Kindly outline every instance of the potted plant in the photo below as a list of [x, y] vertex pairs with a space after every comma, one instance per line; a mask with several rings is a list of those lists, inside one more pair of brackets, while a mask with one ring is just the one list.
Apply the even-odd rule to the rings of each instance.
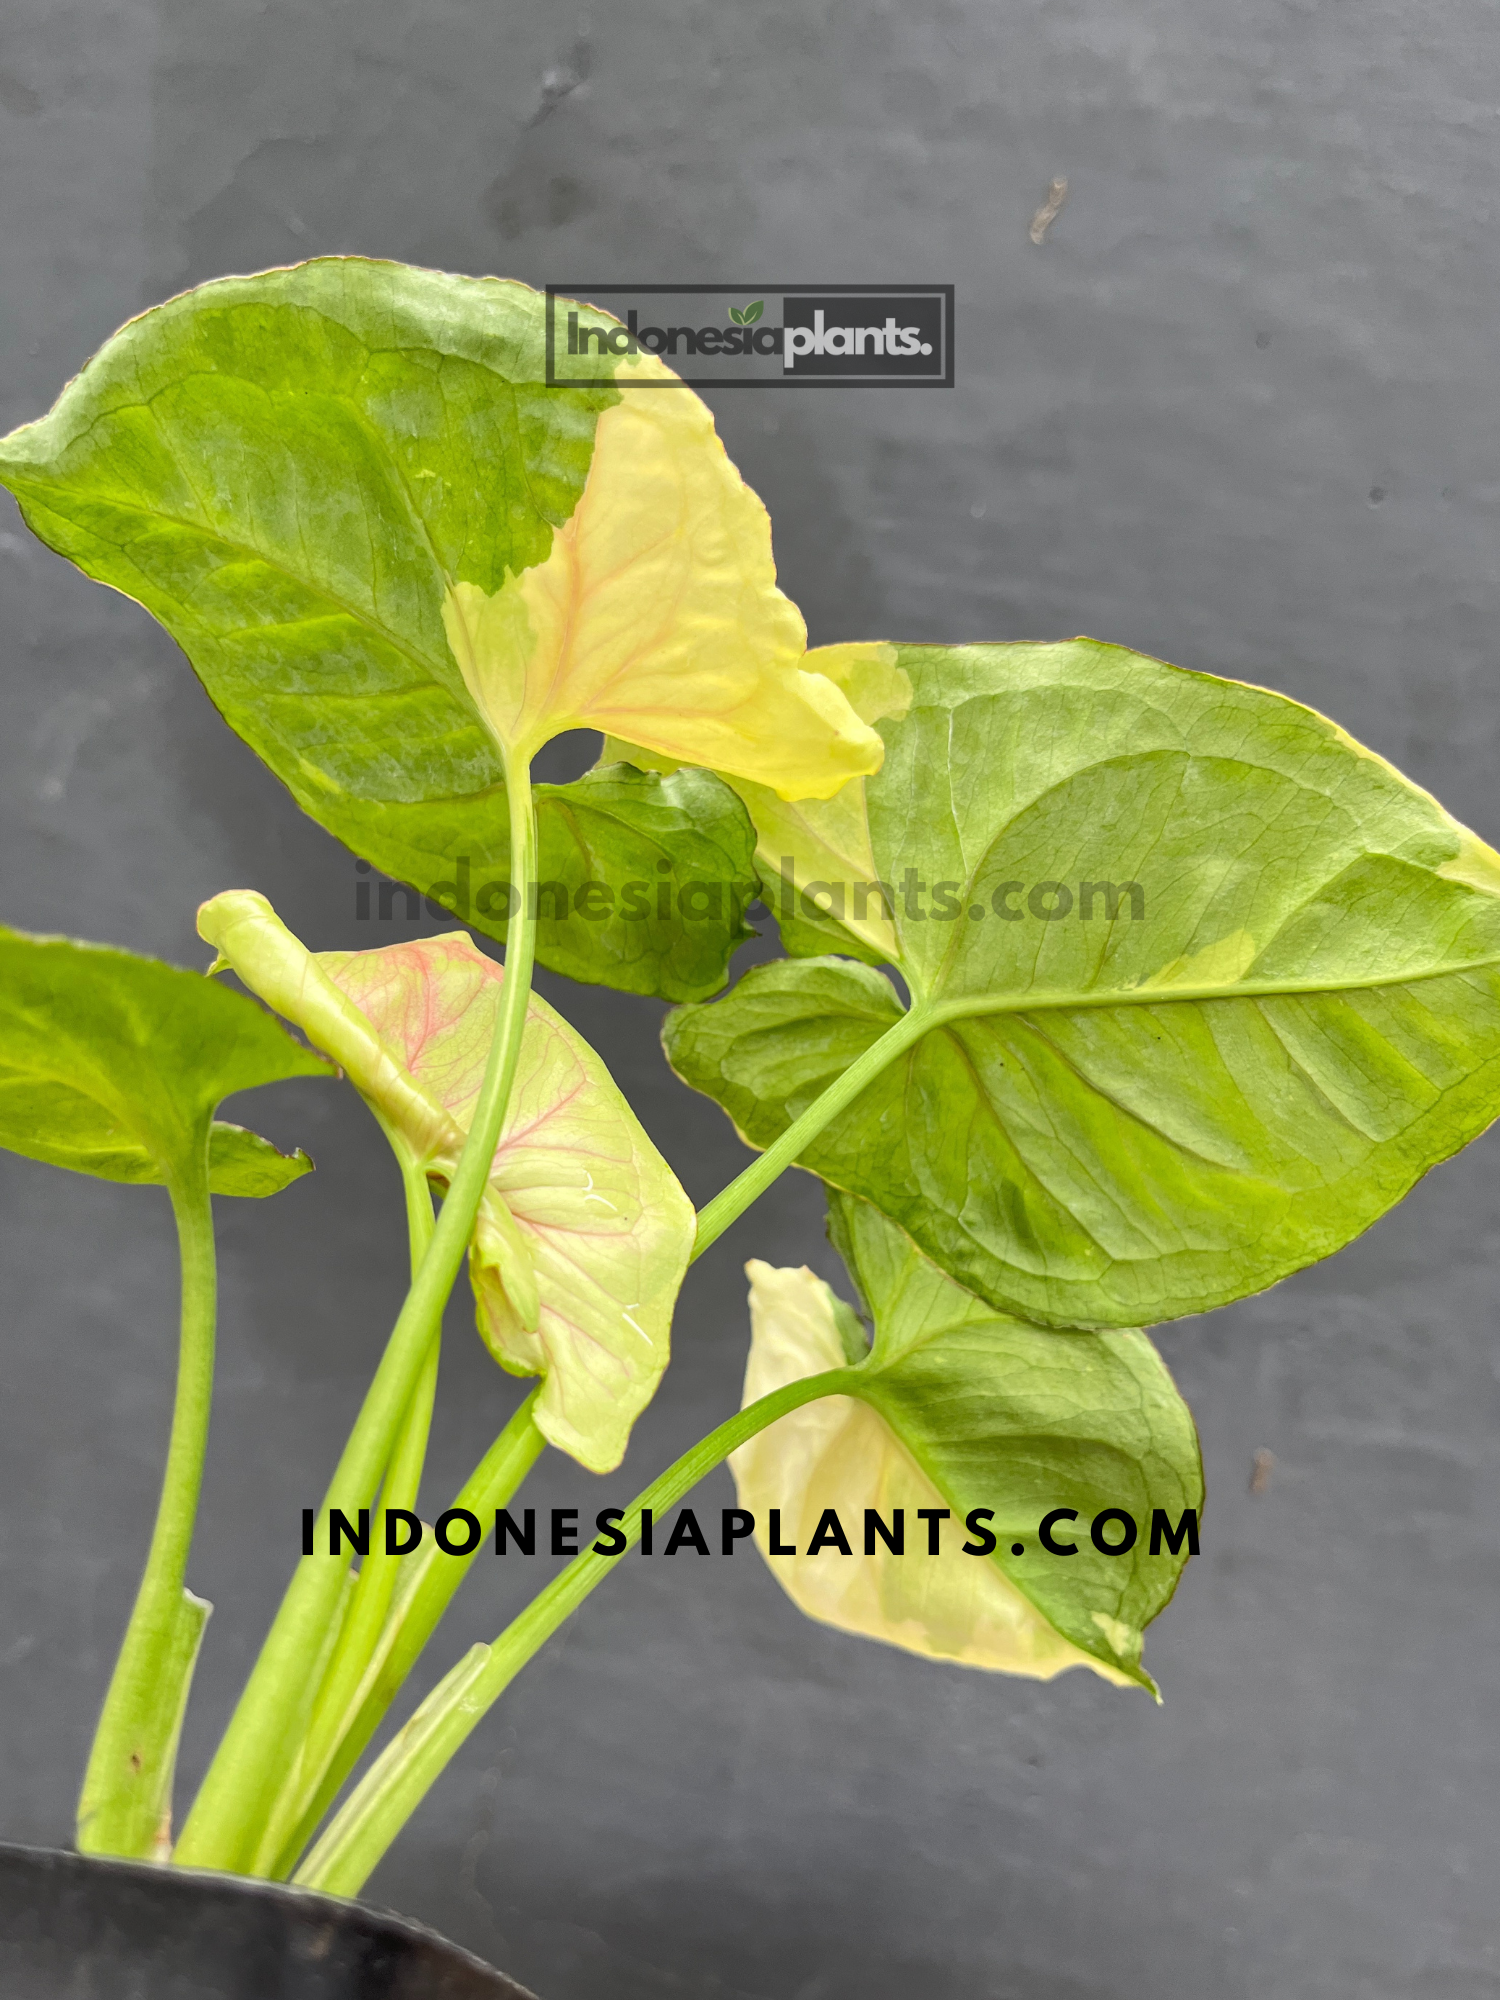
[[[41, 539], [165, 624], [225, 718], [330, 834], [504, 947], [503, 967], [464, 932], [366, 952], [320, 952], [294, 937], [255, 889], [226, 889], [198, 912], [214, 976], [64, 939], [0, 935], [0, 1141], [33, 1158], [168, 1190], [182, 1246], [181, 1354], [172, 1431], [151, 1552], [82, 1782], [76, 1860], [44, 1863], [67, 1893], [10, 1892], [59, 1966], [90, 1910], [150, 1896], [201, 1923], [223, 1992], [238, 1992], [244, 1924], [369, 1926], [352, 1899], [422, 1797], [514, 1676], [640, 1539], [705, 1549], [750, 1540], [811, 1617], [944, 1661], [1046, 1678], [1076, 1666], [1153, 1693], [1141, 1642], [1198, 1545], [1203, 1483], [1193, 1422], [1143, 1327], [1241, 1299], [1350, 1241], [1500, 1108], [1500, 857], [1327, 719], [1281, 696], [1095, 643], [807, 646], [801, 616], [776, 586], [767, 514], [728, 461], [704, 405], [649, 354], [612, 351], [613, 388], [547, 387], [541, 298], [523, 286], [343, 258], [204, 285], [130, 322], [39, 419], [0, 443], [0, 475]], [[218, 1111], [225, 1099], [294, 1074], [358, 1089], [392, 1148], [409, 1230], [412, 1280], [272, 1626], [196, 1799], [174, 1814], [175, 1747], [207, 1609], [188, 1572], [213, 1373], [213, 1197], [268, 1197], [309, 1169]], [[662, 1376], [683, 1272], [790, 1166], [821, 1180], [848, 1287], [752, 1262], [745, 1403], [626, 1507], [552, 1528], [573, 1559], [493, 1642], [470, 1649], [369, 1760], [365, 1757], [481, 1546], [537, 1531], [517, 1494], [544, 1449], [608, 1472]], [[594, 1050], [530, 989], [533, 965], [667, 1002], [666, 1057], [730, 1117], [757, 1157], [697, 1214]], [[466, 1264], [480, 1335], [500, 1366], [537, 1383], [449, 1505], [428, 1521], [418, 1507], [444, 1303]], [[535, 753], [573, 728], [604, 737], [597, 767], [567, 785], [533, 784]], [[755, 898], [775, 917], [785, 953], [724, 989]], [[692, 1488], [727, 1457], [741, 1505], [700, 1518]], [[387, 1992], [353, 1950], [343, 1992]]]

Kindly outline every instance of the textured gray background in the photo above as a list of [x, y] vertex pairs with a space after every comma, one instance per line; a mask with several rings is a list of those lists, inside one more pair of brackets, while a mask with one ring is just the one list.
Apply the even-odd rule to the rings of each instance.
[[[944, 0], [916, 11], [881, 0], [622, 0], [589, 16], [572, 0], [8, 0], [0, 30], [0, 422], [29, 418], [126, 315], [197, 279], [339, 249], [528, 278], [953, 281], [960, 300], [957, 388], [723, 397], [728, 446], [772, 508], [783, 577], [818, 639], [1099, 636], [1283, 689], [1329, 711], [1493, 839], [1500, 710], [1493, 655], [1500, 456], [1493, 411], [1500, 307], [1500, 15], [1484, 0]], [[1493, 1137], [1435, 1174], [1359, 1245], [1255, 1302], [1162, 1336], [1203, 1429], [1211, 1494], [1204, 1551], [1149, 1645], [1165, 1708], [1077, 1674], [1045, 1687], [946, 1670], [803, 1624], [756, 1561], [628, 1565], [492, 1715], [375, 1882], [373, 1894], [447, 1930], [557, 2000], [960, 2000], [1463, 2000], [1500, 1993], [1495, 1917], [1500, 1727], [1500, 1514], [1492, 1337], [1498, 1150]], [[164, 1201], [4, 1159], [0, 1834], [58, 1842], [143, 1546], [164, 1430], [172, 1336], [172, 1252]], [[232, 737], [151, 621], [29, 543], [9, 507], [0, 518], [4, 916], [199, 961], [192, 908], [220, 887], [257, 885], [315, 945], [356, 945], [352, 867]], [[404, 1251], [394, 1177], [358, 1104], [311, 1084], [263, 1100], [276, 1135], [311, 1147], [320, 1173], [277, 1201], [224, 1214], [224, 1358], [195, 1585], [216, 1600], [185, 1758], [196, 1773], [286, 1571], [297, 1508], [314, 1495], [390, 1317]], [[733, 1405], [746, 1341], [741, 1258], [826, 1259], [812, 1184], [793, 1175], [691, 1275], [669, 1382], [599, 1504], [624, 1493]], [[604, 1051], [699, 1199], [743, 1158], [719, 1116], [664, 1073], [652, 1005], [574, 989], [562, 1004]], [[433, 1491], [448, 1490], [514, 1398], [455, 1313]], [[495, 1630], [522, 1584], [490, 1562], [471, 1582], [440, 1653]], [[538, 1501], [592, 1500], [591, 1482], [558, 1459], [537, 1476]], [[1072, 190], [1043, 248], [1026, 229], [1054, 174]], [[1267, 1491], [1247, 1491], [1256, 1447], [1277, 1458]]]

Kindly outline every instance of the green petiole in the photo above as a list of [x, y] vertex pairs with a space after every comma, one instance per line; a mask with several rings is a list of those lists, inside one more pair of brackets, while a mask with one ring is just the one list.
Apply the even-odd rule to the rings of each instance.
[[[520, 1053], [535, 948], [534, 874], [535, 828], [528, 769], [522, 762], [505, 759], [513, 878], [521, 897], [509, 943], [497, 1022], [467, 1139], [430, 1243], [325, 1495], [316, 1536], [323, 1545], [330, 1508], [352, 1513], [370, 1504], [387, 1466], [464, 1257], [499, 1136]], [[298, 1716], [306, 1695], [308, 1668], [339, 1606], [346, 1566], [341, 1558], [316, 1553], [300, 1561], [183, 1831], [173, 1858], [185, 1865], [249, 1872], [254, 1865], [273, 1807], [299, 1749]]]
[[[403, 1572], [387, 1621], [355, 1697], [352, 1713], [315, 1793], [307, 1795], [302, 1816], [267, 1872], [282, 1880], [290, 1874], [353, 1767], [381, 1723], [475, 1560], [475, 1555], [452, 1557], [440, 1554], [430, 1540], [401, 1566]], [[510, 1501], [546, 1445], [531, 1417], [538, 1391], [534, 1390], [518, 1409], [452, 1503], [483, 1520]]]
[[[304, 1557], [177, 1849], [178, 1861], [285, 1877], [375, 1731], [462, 1581], [472, 1559], [419, 1560], [397, 1596], [403, 1559], [383, 1556], [377, 1539], [354, 1587], [304, 1732], [296, 1727], [306, 1688], [296, 1680], [297, 1655], [320, 1615], [325, 1625], [340, 1614], [341, 1591], [336, 1558]], [[881, 1070], [933, 1025], [926, 1008], [913, 1008], [863, 1053], [781, 1136], [701, 1212], [693, 1256], [701, 1255]], [[481, 1516], [507, 1503], [542, 1448], [527, 1402], [454, 1502]], [[412, 1505], [431, 1408], [431, 1385], [420, 1374], [412, 1385], [408, 1425], [386, 1478], [386, 1506]], [[456, 1207], [495, 1070], [501, 1069], [506, 1098], [519, 1050], [519, 1032], [506, 1063], [499, 1062], [507, 1012], [521, 969], [513, 938], [496, 1032], [469, 1142], [431, 1239], [440, 1246], [444, 1220]], [[426, 1745], [417, 1762], [437, 1754], [432, 1745], [447, 1742], [451, 1720], [433, 1735], [418, 1723], [442, 1689], [434, 1692], [357, 1790], [347, 1812], [402, 1743], [415, 1752], [415, 1730]], [[379, 1373], [325, 1500], [320, 1530], [329, 1507], [367, 1505], [382, 1474], [376, 1469], [358, 1500], [334, 1497], [382, 1383]], [[408, 1314], [427, 1283], [428, 1245], [381, 1369], [400, 1345]], [[518, 787], [512, 782], [512, 852], [528, 861], [518, 879], [530, 880], [531, 846], [518, 840], [514, 818]], [[255, 1742], [267, 1743], [279, 1727], [281, 1755], [251, 1769]], [[402, 1159], [415, 1244], [426, 1231], [413, 1204], [413, 1169]], [[533, 1638], [533, 1651], [568, 1614], [586, 1589]], [[525, 976], [529, 987], [532, 925], [525, 922]], [[484, 1161], [486, 1171], [504, 1114], [501, 1103]], [[466, 1218], [469, 1229], [483, 1183], [478, 1181]], [[436, 1368], [436, 1331], [423, 1369]], [[415, 1477], [405, 1455], [415, 1450]]]
[[700, 1211], [693, 1255], [696, 1260], [793, 1163], [806, 1146], [890, 1064], [933, 1025], [930, 1008], [914, 1006], [857, 1058], [771, 1145]]
[[[576, 1557], [490, 1645], [475, 1646], [426, 1699], [358, 1785], [293, 1879], [299, 1884], [336, 1894], [355, 1895], [458, 1748], [524, 1665], [619, 1561], [590, 1548]], [[846, 1368], [799, 1379], [740, 1411], [698, 1443], [638, 1496], [618, 1526], [629, 1548], [639, 1540], [642, 1510], [657, 1512], [674, 1505], [731, 1452], [784, 1414], [826, 1395], [847, 1392], [857, 1371]]]
[[162, 1858], [170, 1839], [171, 1789], [183, 1712], [209, 1605], [184, 1589], [201, 1481], [212, 1398], [216, 1318], [216, 1262], [208, 1168], [209, 1120], [196, 1136], [191, 1173], [169, 1184], [179, 1243], [181, 1271], [180, 1355], [168, 1456], [147, 1562], [95, 1736], [78, 1807], [77, 1838], [80, 1851], [137, 1858]]
[[[287, 1872], [381, 1720], [461, 1582], [473, 1558], [435, 1560], [429, 1553], [409, 1606], [403, 1607], [400, 1629], [375, 1675], [371, 1675], [362, 1711], [345, 1731], [336, 1759], [326, 1764], [317, 1794], [304, 1793], [306, 1808], [294, 1835], [284, 1840], [273, 1867], [278, 1876]], [[861, 1091], [874, 1076], [927, 1028], [926, 1015], [907, 1013], [808, 1108], [801, 1118], [701, 1213], [694, 1253], [695, 1258], [794, 1161], [797, 1153]], [[535, 1454], [502, 1489], [488, 1471], [489, 1459], [478, 1468], [454, 1504], [483, 1518], [496, 1507], [508, 1503]], [[581, 1592], [535, 1640], [534, 1651], [586, 1593]], [[627, 1531], [638, 1534], [638, 1514], [627, 1518]], [[260, 1861], [265, 1869], [271, 1857], [264, 1845]], [[643, 1497], [641, 1505], [673, 1503]], [[422, 1710], [406, 1728], [415, 1729]]]
[[[256, 1856], [254, 1874], [273, 1874], [277, 1857], [318, 1791], [341, 1742], [354, 1701], [382, 1638], [403, 1558], [386, 1552], [385, 1515], [390, 1509], [416, 1509], [436, 1389], [441, 1340], [434, 1336], [382, 1484], [381, 1505], [372, 1518], [370, 1552], [362, 1561], [346, 1616], [317, 1694], [308, 1728], [295, 1764], [276, 1801]], [[436, 1226], [427, 1177], [401, 1141], [386, 1127], [401, 1170], [406, 1199], [412, 1280], [416, 1278]]]

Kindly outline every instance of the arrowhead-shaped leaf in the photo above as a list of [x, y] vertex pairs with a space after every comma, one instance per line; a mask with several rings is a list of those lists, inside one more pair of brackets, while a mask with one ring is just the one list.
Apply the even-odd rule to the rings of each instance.
[[[826, 1622], [940, 1660], [1043, 1678], [1082, 1664], [1115, 1681], [1153, 1685], [1140, 1667], [1142, 1631], [1171, 1598], [1190, 1546], [1181, 1518], [1202, 1506], [1201, 1468], [1193, 1422], [1152, 1344], [1139, 1332], [1059, 1335], [1001, 1317], [922, 1258], [905, 1236], [865, 1203], [835, 1197], [834, 1232], [874, 1314], [874, 1349], [858, 1369], [859, 1394], [821, 1399], [777, 1420], [730, 1459], [742, 1504], [756, 1514], [757, 1540], [774, 1574], [802, 1610]], [[751, 1263], [752, 1344], [744, 1401], [850, 1360], [839, 1322], [849, 1312], [813, 1273]], [[1091, 1524], [1108, 1509], [1127, 1516], [1137, 1531], [1131, 1547], [1111, 1555], [1094, 1543]], [[874, 1509], [891, 1529], [904, 1512], [905, 1551], [895, 1555], [877, 1532], [866, 1554], [865, 1509]], [[1052, 1524], [1056, 1540], [1076, 1554], [1052, 1555], [1039, 1543], [1038, 1526], [1057, 1510], [1072, 1510], [1077, 1520]], [[921, 1508], [947, 1508], [938, 1555], [930, 1555]], [[831, 1508], [851, 1551], [845, 1556], [831, 1539], [809, 1553]], [[773, 1506], [793, 1556], [769, 1554], [768, 1519]], [[1099, 1530], [1107, 1546], [1127, 1539], [1126, 1522], [1110, 1519]], [[1150, 1553], [1158, 1509], [1169, 1529]], [[993, 1549], [965, 1525], [972, 1511]]]
[[[215, 1105], [236, 1092], [289, 1077], [329, 1073], [329, 1064], [294, 1040], [261, 1006], [193, 972], [116, 949], [0, 928], [0, 1145], [31, 1158], [115, 1181], [156, 1184], [184, 1181]], [[209, 1131], [210, 1186], [216, 1193], [261, 1196], [274, 1192], [312, 1167], [304, 1152], [286, 1157], [267, 1141], [235, 1124], [215, 1121]]]
[[[500, 745], [520, 755], [569, 727], [612, 729], [694, 763], [738, 769], [781, 790], [832, 791], [852, 772], [875, 769], [882, 747], [831, 684], [803, 670], [802, 620], [776, 587], [766, 512], [727, 460], [704, 405], [683, 386], [637, 395], [545, 385], [545, 299], [525, 286], [348, 258], [211, 283], [130, 321], [68, 387], [52, 413], [0, 443], [0, 472], [36, 533], [87, 572], [146, 605], [182, 645], [219, 709], [318, 821], [381, 868], [458, 908], [467, 874], [472, 923], [504, 937], [505, 813]], [[538, 953], [557, 969], [631, 990], [694, 998], [717, 989], [743, 929], [735, 886], [745, 881], [747, 831], [733, 802], [704, 774], [672, 786], [649, 777], [540, 790], [537, 809], [543, 877], [602, 883], [619, 902], [641, 876], [655, 889], [664, 828], [675, 823], [671, 898], [616, 923], [544, 902]], [[681, 893], [700, 877], [722, 886], [718, 917]]]
[[[613, 1469], [668, 1360], [671, 1314], [694, 1239], [695, 1212], [596, 1054], [538, 995], [530, 995], [518, 1072], [476, 1225], [470, 1261], [480, 1332], [504, 1367], [546, 1377], [534, 1418], [547, 1439], [596, 1472]], [[415, 1165], [443, 1184], [456, 1169], [483, 1073], [504, 973], [461, 933], [365, 952], [309, 953], [280, 923], [264, 898], [249, 891], [221, 894], [199, 912], [200, 931], [247, 984], [338, 1062]]]
[[[1051, 1326], [1126, 1326], [1196, 1312], [1255, 1291], [1349, 1241], [1500, 1111], [1500, 858], [1391, 767], [1314, 712], [1267, 691], [1178, 670], [1120, 649], [1083, 641], [1060, 645], [896, 650], [916, 692], [908, 713], [880, 721], [888, 752], [881, 774], [799, 814], [813, 833], [839, 819], [827, 846], [871, 865], [810, 911], [897, 964], [928, 1027], [803, 1154], [800, 1163], [890, 1215], [940, 1265], [999, 1309]], [[756, 968], [721, 1002], [670, 1016], [666, 1044], [678, 1073], [722, 1103], [751, 1145], [765, 1146], [902, 1013], [892, 985], [864, 967], [825, 957]]]

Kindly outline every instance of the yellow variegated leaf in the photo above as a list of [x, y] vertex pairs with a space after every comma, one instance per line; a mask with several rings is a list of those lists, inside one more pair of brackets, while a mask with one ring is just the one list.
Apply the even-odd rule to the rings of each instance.
[[[1064, 1638], [992, 1561], [962, 1553], [963, 1523], [948, 1522], [939, 1555], [929, 1555], [918, 1508], [942, 1508], [949, 1503], [875, 1408], [853, 1397], [829, 1396], [782, 1417], [734, 1453], [730, 1461], [741, 1504], [756, 1515], [755, 1539], [776, 1578], [802, 1611], [819, 1621], [938, 1660], [1043, 1679], [1082, 1665], [1123, 1686], [1132, 1679]], [[792, 1381], [847, 1365], [830, 1290], [809, 1269], [778, 1269], [756, 1260], [746, 1266], [751, 1282], [752, 1343], [742, 1399], [746, 1405]], [[874, 1555], [863, 1554], [864, 1509], [876, 1508], [888, 1523], [897, 1507], [905, 1511], [907, 1547], [898, 1557], [877, 1536]], [[831, 1546], [806, 1554], [825, 1509], [834, 1508], [855, 1553], [845, 1556]], [[770, 1509], [779, 1509], [782, 1540], [802, 1552], [794, 1556], [770, 1556], [768, 1526]]]
[[[592, 1048], [538, 996], [530, 996], [517, 1077], [476, 1223], [470, 1262], [481, 1335], [508, 1370], [545, 1376], [534, 1419], [548, 1440], [596, 1472], [619, 1463], [634, 1419], [650, 1399], [668, 1359], [671, 1314], [694, 1237], [694, 1210]], [[483, 1074], [504, 975], [462, 932], [366, 952], [308, 953], [255, 892], [227, 892], [201, 908], [198, 929], [247, 984], [342, 1066], [400, 1148], [438, 1183], [446, 1183], [457, 1166]]]
[[[802, 616], [776, 586], [768, 515], [727, 457], [705, 404], [680, 384], [628, 393], [599, 416], [587, 478], [573, 514], [555, 530], [547, 559], [508, 577], [493, 594], [466, 580], [450, 585], [442, 612], [448, 640], [473, 700], [498, 741], [515, 754], [528, 755], [558, 732], [593, 727], [664, 756], [766, 786], [781, 799], [829, 797], [851, 778], [880, 768], [882, 741], [834, 679], [809, 667]], [[671, 372], [644, 355], [638, 368], [671, 384]]]
[[[894, 886], [877, 882], [862, 777], [852, 779], [831, 796], [788, 800], [769, 786], [723, 770], [722, 774], [745, 802], [757, 832], [757, 863], [791, 949], [836, 950], [862, 946], [877, 959], [892, 960], [899, 952], [891, 902]], [[879, 641], [818, 647], [806, 653], [804, 667], [836, 684], [864, 724], [904, 716], [911, 705], [910, 676], [896, 664], [897, 648]], [[643, 745], [607, 737], [600, 762], [630, 762], [638, 768], [669, 772], [679, 760], [665, 759]], [[810, 927], [809, 936], [798, 936], [798, 925]]]

